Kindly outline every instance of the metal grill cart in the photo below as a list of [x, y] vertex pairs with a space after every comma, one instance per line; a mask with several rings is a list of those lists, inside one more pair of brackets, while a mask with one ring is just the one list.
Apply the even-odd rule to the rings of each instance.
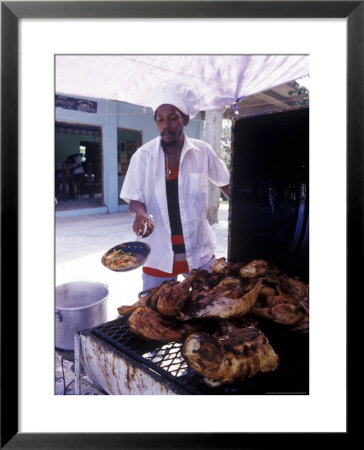
[[207, 385], [201, 377], [188, 367], [180, 351], [181, 343], [173, 342], [164, 344], [156, 343], [135, 335], [130, 331], [126, 318], [122, 317], [91, 329], [78, 332], [75, 336], [75, 354], [76, 394], [81, 394], [80, 377], [82, 367], [90, 379], [107, 394], [114, 395], [141, 394], [223, 395], [308, 394], [308, 336], [288, 331], [276, 324], [265, 323], [264, 331], [280, 357], [280, 367], [274, 372], [259, 375], [239, 383], [213, 388]]

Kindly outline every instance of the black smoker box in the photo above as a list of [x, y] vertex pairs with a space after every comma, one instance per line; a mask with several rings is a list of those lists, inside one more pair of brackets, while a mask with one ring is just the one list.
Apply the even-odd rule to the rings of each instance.
[[234, 122], [232, 136], [232, 161], [231, 204], [229, 222], [228, 259], [234, 262], [249, 261], [258, 257], [267, 260], [281, 268], [288, 275], [301, 277], [303, 281], [309, 281], [309, 131], [309, 108], [305, 107], [282, 112], [238, 119]]
[[[281, 112], [235, 119], [233, 124], [228, 249], [228, 260], [234, 262], [248, 262], [254, 259], [262, 258], [282, 269], [288, 276], [299, 277], [308, 283], [309, 241], [309, 108], [305, 107]], [[161, 344], [133, 335], [129, 330], [126, 318], [122, 317], [89, 330], [81, 331], [76, 338], [75, 354], [79, 356], [89, 375], [109, 394], [167, 394], [206, 395], [309, 394], [309, 335], [292, 331], [283, 325], [266, 320], [262, 321], [261, 328], [281, 360], [277, 371], [258, 375], [239, 383], [214, 388], [207, 385], [201, 377], [188, 367], [181, 354], [180, 343]]]

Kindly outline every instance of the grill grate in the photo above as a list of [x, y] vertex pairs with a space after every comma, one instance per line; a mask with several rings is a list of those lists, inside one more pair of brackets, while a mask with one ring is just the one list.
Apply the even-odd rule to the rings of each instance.
[[[270, 341], [280, 358], [280, 367], [274, 372], [260, 374], [236, 384], [217, 387], [212, 387], [206, 384], [203, 378], [188, 366], [181, 352], [181, 343], [174, 342], [164, 343], [158, 343], [133, 334], [129, 329], [127, 322], [128, 317], [122, 317], [113, 321], [102, 324], [88, 331], [97, 338], [107, 343], [121, 355], [127, 355], [138, 365], [147, 366], [159, 375], [175, 388], [176, 392], [184, 394], [196, 394], [231, 395], [236, 394], [245, 395], [273, 393], [285, 393], [308, 394], [307, 382], [308, 376], [308, 346], [306, 340], [302, 341], [302, 336], [298, 338], [291, 333], [287, 338], [287, 333], [274, 333], [274, 327], [267, 335]], [[296, 354], [300, 355], [298, 360]]]
[[150, 352], [146, 353], [141, 356], [160, 366], [164, 370], [176, 377], [185, 376], [187, 373], [188, 366], [182, 356], [180, 348], [181, 348], [180, 344], [174, 342], [172, 343], [166, 344]]
[[[92, 334], [111, 345], [119, 353], [128, 355], [134, 362], [148, 367], [160, 375], [175, 387], [176, 391], [186, 394], [200, 394], [209, 389], [198, 375], [188, 367], [181, 353], [181, 343], [174, 342], [164, 343], [157, 343], [138, 336], [131, 332], [127, 323], [127, 317], [123, 317], [113, 321], [102, 324], [92, 329]], [[195, 380], [196, 376], [199, 379]]]

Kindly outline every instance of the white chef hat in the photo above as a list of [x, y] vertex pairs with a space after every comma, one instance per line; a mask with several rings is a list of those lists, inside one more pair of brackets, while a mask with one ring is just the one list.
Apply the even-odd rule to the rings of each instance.
[[194, 91], [191, 88], [181, 84], [171, 83], [160, 86], [157, 88], [152, 98], [150, 107], [151, 106], [154, 112], [155, 112], [160, 105], [164, 104], [168, 104], [172, 105], [176, 107], [185, 114], [194, 117], [199, 111], [199, 102], [198, 97]]

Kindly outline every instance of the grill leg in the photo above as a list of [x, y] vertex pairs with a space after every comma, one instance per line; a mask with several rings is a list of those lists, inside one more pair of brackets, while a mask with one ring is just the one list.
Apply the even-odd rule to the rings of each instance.
[[81, 372], [80, 351], [80, 338], [78, 333], [75, 333], [74, 338], [74, 353], [75, 375], [75, 395], [81, 395]]

